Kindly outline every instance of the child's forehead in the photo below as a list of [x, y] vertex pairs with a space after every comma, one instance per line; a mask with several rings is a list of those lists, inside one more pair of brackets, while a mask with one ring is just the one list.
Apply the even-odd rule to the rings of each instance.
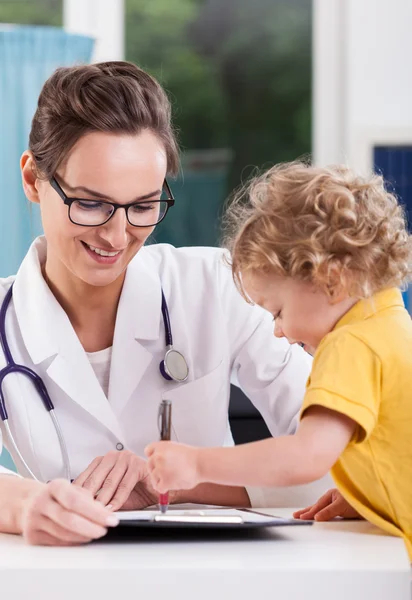
[[280, 296], [285, 289], [287, 289], [290, 278], [284, 276], [267, 273], [247, 272], [242, 278], [243, 285], [246, 292], [253, 302], [262, 306], [271, 300], [275, 300], [276, 296]]
[[251, 272], [242, 277], [242, 283], [247, 294], [254, 303], [263, 306], [274, 305], [296, 297], [300, 298], [305, 294], [314, 292], [313, 287], [310, 283], [289, 277], [275, 274]]

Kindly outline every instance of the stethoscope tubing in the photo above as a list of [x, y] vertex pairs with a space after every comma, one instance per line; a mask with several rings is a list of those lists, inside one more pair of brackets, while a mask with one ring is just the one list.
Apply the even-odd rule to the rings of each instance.
[[[8, 307], [12, 298], [13, 290], [13, 283], [7, 292], [0, 309], [0, 342], [6, 361], [6, 366], [0, 370], [0, 417], [3, 422], [7, 435], [13, 447], [14, 451], [29, 475], [33, 480], [37, 478], [27, 464], [20, 451], [9, 426], [8, 415], [5, 399], [3, 392], [3, 381], [11, 373], [24, 375], [33, 383], [42, 401], [45, 408], [48, 412], [53, 423], [58, 438], [62, 456], [66, 478], [70, 481], [72, 480], [69, 456], [60, 424], [54, 410], [54, 406], [46, 387], [40, 376], [31, 369], [23, 365], [17, 364], [14, 360], [7, 340], [6, 331], [6, 317]], [[171, 327], [169, 313], [163, 289], [161, 289], [162, 301], [161, 307], [165, 331], [166, 355], [173, 350], [173, 340]], [[160, 372], [165, 379], [180, 382], [186, 379], [180, 379], [164, 368], [164, 361], [162, 361], [160, 368]], [[182, 358], [186, 367], [188, 372], [187, 364], [182, 354], [178, 353]]]

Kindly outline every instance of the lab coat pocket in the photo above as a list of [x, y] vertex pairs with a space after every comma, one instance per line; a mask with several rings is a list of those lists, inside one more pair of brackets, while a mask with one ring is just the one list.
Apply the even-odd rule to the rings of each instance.
[[175, 436], [178, 442], [199, 446], [208, 446], [223, 445], [228, 427], [228, 407], [230, 386], [227, 362], [223, 360], [214, 370], [200, 378], [182, 385], [177, 388], [162, 393], [162, 397], [172, 401], [172, 423]]

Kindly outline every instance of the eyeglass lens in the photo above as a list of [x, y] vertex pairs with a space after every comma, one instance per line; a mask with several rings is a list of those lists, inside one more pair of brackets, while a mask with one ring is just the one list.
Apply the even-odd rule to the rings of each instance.
[[[101, 201], [85, 200], [74, 200], [70, 207], [70, 216], [71, 220], [80, 225], [96, 226], [105, 223], [112, 215], [114, 211], [114, 207], [110, 204]], [[164, 199], [160, 201], [150, 201], [137, 203], [129, 207], [127, 216], [131, 224], [137, 226], [151, 226], [156, 224], [161, 221], [167, 211], [168, 205]]]

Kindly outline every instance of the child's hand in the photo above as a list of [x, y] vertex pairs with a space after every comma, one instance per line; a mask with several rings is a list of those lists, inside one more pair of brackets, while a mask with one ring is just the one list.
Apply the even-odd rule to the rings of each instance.
[[350, 519], [355, 518], [362, 518], [357, 512], [343, 497], [337, 489], [330, 489], [313, 505], [295, 512], [293, 515], [294, 518], [305, 520], [327, 521], [337, 517]]
[[148, 458], [148, 467], [152, 484], [155, 490], [160, 493], [165, 493], [170, 490], [191, 489], [195, 487], [200, 482], [199, 478], [198, 457], [199, 449], [194, 447], [167, 441], [161, 441], [148, 445], [145, 449], [145, 453]]

